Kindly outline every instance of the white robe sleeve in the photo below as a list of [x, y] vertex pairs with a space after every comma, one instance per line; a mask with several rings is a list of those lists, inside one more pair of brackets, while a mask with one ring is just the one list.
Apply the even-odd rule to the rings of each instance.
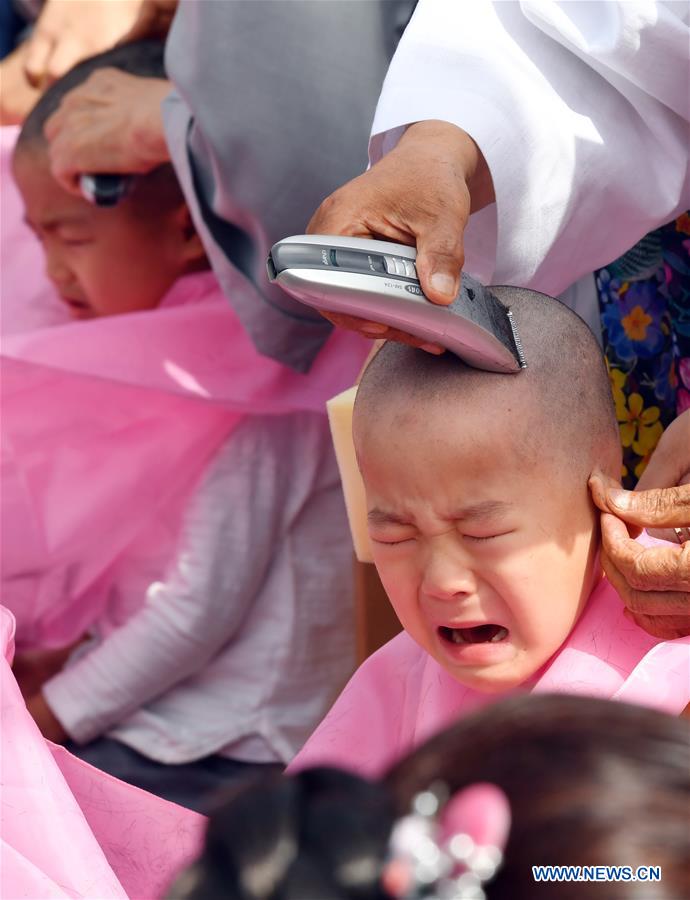
[[485, 156], [494, 181], [496, 203], [472, 216], [466, 234], [466, 269], [487, 282], [516, 284], [558, 295], [584, 275], [618, 257], [647, 233], [675, 217], [690, 206], [689, 148], [690, 92], [688, 5], [640, 0], [587, 2], [421, 0], [391, 63], [378, 105], [369, 146], [372, 164], [393, 147], [408, 123], [437, 118], [458, 125], [472, 136]]

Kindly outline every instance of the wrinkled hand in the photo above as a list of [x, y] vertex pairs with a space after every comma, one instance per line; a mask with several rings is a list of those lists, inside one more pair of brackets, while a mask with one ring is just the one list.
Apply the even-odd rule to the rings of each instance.
[[69, 738], [69, 736], [46, 702], [42, 693], [38, 692], [27, 700], [26, 704], [28, 710], [44, 737], [54, 743], [65, 743]]
[[612, 515], [604, 513], [601, 518], [602, 530], [602, 563], [606, 575], [625, 603], [628, 617], [650, 634], [667, 640], [690, 635], [690, 543], [645, 548], [630, 538], [624, 522]]
[[[443, 305], [451, 303], [457, 294], [464, 258], [463, 235], [470, 214], [493, 201], [493, 186], [487, 165], [474, 141], [461, 129], [443, 121], [425, 121], [411, 125], [394, 148], [369, 170], [343, 186], [325, 199], [312, 218], [307, 229], [312, 234], [348, 235], [388, 240], [417, 247], [417, 269], [423, 291], [431, 301]], [[442, 350], [387, 326], [352, 317], [323, 312], [325, 316], [338, 325], [359, 331], [368, 337], [397, 340], [438, 353]]]
[[49, 143], [51, 169], [55, 178], [71, 193], [79, 194], [78, 178], [83, 172], [130, 173], [144, 173], [169, 160], [160, 106], [170, 90], [170, 83], [164, 79], [140, 78], [115, 69], [106, 68], [94, 72], [88, 79], [65, 96], [58, 109], [47, 121], [44, 130]]
[[602, 563], [607, 576], [624, 601], [630, 617], [650, 634], [663, 639], [672, 639], [690, 634], [690, 541], [645, 548], [630, 538], [630, 532], [639, 533], [640, 528], [646, 528], [676, 542], [676, 532], [655, 530], [690, 526], [690, 410], [678, 418], [664, 434], [636, 491], [624, 491], [617, 482], [600, 473], [593, 473], [589, 483], [594, 501], [602, 513]]
[[40, 97], [40, 92], [27, 82], [24, 71], [24, 65], [26, 54], [26, 44], [22, 44], [0, 62], [0, 125], [10, 125], [21, 124]]
[[131, 30], [139, 15], [142, 0], [57, 0], [47, 0], [28, 41], [25, 62], [25, 75], [31, 85], [40, 89], [44, 89], [84, 58], [107, 50]]
[[171, 25], [180, 0], [142, 0], [137, 19], [130, 31], [121, 38], [120, 43], [126, 43], [147, 38], [165, 38]]

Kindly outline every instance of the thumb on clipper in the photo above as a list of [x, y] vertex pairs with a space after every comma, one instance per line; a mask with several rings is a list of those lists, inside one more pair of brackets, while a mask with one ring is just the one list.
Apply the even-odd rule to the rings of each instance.
[[461, 272], [464, 261], [464, 250], [462, 234], [467, 220], [449, 220], [438, 217], [429, 230], [417, 234], [417, 270], [422, 288], [426, 296], [435, 303], [447, 305], [453, 301], [459, 292]]

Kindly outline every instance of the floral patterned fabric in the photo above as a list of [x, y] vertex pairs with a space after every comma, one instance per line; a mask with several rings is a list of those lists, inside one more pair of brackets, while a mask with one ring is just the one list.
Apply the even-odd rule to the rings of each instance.
[[640, 477], [663, 431], [677, 415], [690, 407], [690, 215], [685, 213], [676, 220], [649, 234], [623, 256], [595, 273], [600, 309], [604, 345], [624, 453], [622, 478], [624, 486], [632, 488]]

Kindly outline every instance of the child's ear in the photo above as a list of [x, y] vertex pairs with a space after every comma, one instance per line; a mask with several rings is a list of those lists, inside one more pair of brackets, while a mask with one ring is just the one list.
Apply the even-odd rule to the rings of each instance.
[[182, 255], [182, 260], [189, 269], [196, 269], [209, 267], [209, 265], [204, 246], [197, 232], [187, 205], [183, 203], [173, 214], [178, 233]]

